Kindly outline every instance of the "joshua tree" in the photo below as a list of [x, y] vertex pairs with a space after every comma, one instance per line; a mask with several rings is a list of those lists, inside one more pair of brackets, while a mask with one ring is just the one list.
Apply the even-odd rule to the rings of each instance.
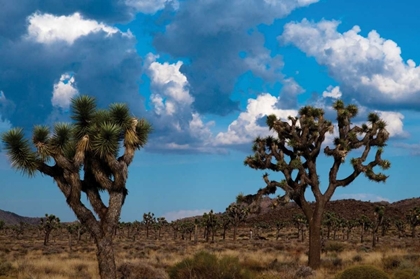
[[148, 212], [143, 214], [143, 224], [145, 225], [146, 229], [146, 238], [150, 237], [149, 236], [149, 230], [156, 222], [156, 218], [154, 217], [154, 213]]
[[389, 230], [391, 226], [391, 219], [388, 217], [384, 217], [381, 225], [381, 236], [384, 237], [385, 235]]
[[372, 228], [372, 247], [376, 247], [376, 243], [379, 241], [378, 230], [380, 226], [382, 226], [383, 221], [384, 219], [385, 211], [385, 207], [383, 206], [376, 206], [374, 211], [374, 215], [375, 219]]
[[69, 248], [70, 252], [72, 252], [73, 242], [73, 236], [77, 231], [78, 229], [77, 224], [71, 223], [73, 224], [69, 224], [65, 227], [68, 233], [69, 241]]
[[[236, 202], [237, 203], [233, 203], [226, 208], [226, 213], [229, 218], [230, 219], [234, 229], [233, 238], [234, 241], [236, 241], [237, 235], [237, 229], [240, 223], [244, 221], [248, 215], [249, 211], [247, 207], [243, 204]], [[239, 201], [241, 199], [241, 195], [239, 195], [238, 197]]]
[[399, 219], [395, 219], [394, 222], [394, 224], [398, 231], [398, 237], [400, 238], [404, 236], [405, 236], [405, 222], [403, 220]]
[[222, 239], [225, 240], [226, 238], [226, 231], [228, 230], [232, 223], [230, 218], [227, 213], [227, 211], [220, 216], [220, 225], [223, 231], [222, 234]]
[[325, 212], [323, 218], [323, 224], [327, 229], [327, 239], [330, 239], [330, 236], [331, 228], [335, 227], [337, 222], [338, 222], [338, 218], [334, 212]]
[[0, 231], [2, 231], [3, 230], [5, 226], [5, 222], [2, 220], [0, 220]]
[[364, 238], [365, 232], [367, 232], [371, 227], [372, 229], [372, 222], [366, 215], [362, 215], [358, 220], [360, 228], [360, 242], [362, 243], [364, 242]]
[[354, 228], [358, 226], [358, 220], [352, 219], [351, 220], [347, 220], [345, 221], [346, 235], [347, 235], [346, 238], [348, 240], [350, 239], [350, 235], [353, 229]]
[[[285, 203], [292, 199], [302, 209], [309, 222], [309, 266], [315, 269], [319, 268], [321, 261], [321, 226], [322, 218], [325, 207], [337, 188], [347, 186], [363, 173], [371, 180], [379, 182], [387, 180], [387, 176], [381, 173], [374, 173], [374, 167], [379, 166], [385, 169], [390, 168], [390, 162], [381, 158], [382, 152], [389, 135], [385, 128], [386, 124], [376, 113], [370, 113], [368, 117], [368, 123], [360, 126], [354, 125], [351, 122], [358, 112], [357, 106], [353, 105], [346, 106], [339, 100], [332, 105], [336, 112], [338, 125], [338, 134], [333, 143], [334, 147], [326, 146], [324, 150], [325, 155], [332, 157], [333, 161], [328, 176], [328, 181], [325, 186], [326, 190], [322, 193], [317, 166], [317, 160], [326, 137], [326, 133], [333, 133], [334, 127], [332, 123], [324, 118], [324, 113], [323, 109], [306, 106], [300, 109], [297, 117], [289, 116], [288, 120], [283, 121], [272, 115], [267, 117], [266, 122], [269, 128], [277, 136], [259, 137], [254, 141], [253, 150], [255, 154], [246, 158], [245, 165], [255, 169], [268, 170], [282, 173], [285, 179], [280, 181], [270, 181], [267, 173], [263, 176], [266, 186], [255, 194], [247, 196], [247, 200], [253, 203], [260, 201], [263, 195], [274, 194], [279, 187], [286, 193], [277, 199], [277, 203]], [[350, 160], [353, 170], [348, 176], [338, 177], [339, 169], [344, 163], [349, 152], [356, 149], [360, 151]], [[309, 189], [313, 192], [315, 200], [312, 206], [306, 199], [305, 191]], [[367, 162], [369, 153], [373, 148], [377, 148], [376, 154], [371, 161]]]
[[280, 232], [282, 229], [286, 227], [286, 222], [282, 221], [277, 221], [276, 224], [276, 240], [278, 240], [280, 236]]
[[292, 218], [292, 221], [295, 227], [297, 228], [298, 232], [298, 239], [300, 239], [300, 241], [304, 242], [305, 236], [305, 230], [308, 223], [306, 216], [301, 214], [294, 214]]
[[154, 223], [154, 228], [156, 228], [157, 232], [157, 238], [159, 239], [161, 238], [161, 234], [162, 228], [168, 224], [168, 223], [165, 218], [166, 217], [158, 217], [156, 220], [155, 225]]
[[172, 221], [170, 224], [171, 227], [173, 231], [173, 239], [175, 240], [177, 239], [177, 235], [180, 229], [180, 222], [178, 221]]
[[[115, 228], [118, 224], [122, 206], [127, 194], [126, 183], [128, 175], [128, 167], [133, 160], [136, 149], [144, 146], [151, 128], [147, 121], [132, 117], [128, 107], [124, 104], [113, 104], [107, 110], [97, 109], [95, 99], [87, 96], [81, 96], [72, 100], [71, 117], [74, 122], [70, 124], [58, 123], [54, 125], [53, 132], [47, 126], [35, 126], [32, 137], [33, 149], [21, 128], [15, 128], [3, 134], [2, 139], [4, 147], [10, 158], [13, 167], [30, 176], [34, 176], [38, 172], [52, 177], [65, 197], [67, 203], [80, 221], [88, 229], [96, 244], [100, 277], [116, 279], [116, 269], [114, 256], [113, 239]], [[99, 219], [81, 202], [82, 192], [86, 194], [89, 202]], [[104, 203], [100, 191], [108, 191], [108, 204]]]
[[27, 226], [27, 224], [21, 221], [20, 220], [19, 224], [16, 224], [11, 227], [12, 231], [14, 232], [16, 240], [17, 238], [18, 240], [20, 236], [23, 236], [25, 229]]
[[60, 219], [54, 215], [50, 214], [52, 215], [45, 214], [45, 218], [41, 218], [40, 222], [40, 226], [44, 233], [44, 245], [46, 246], [48, 243], [51, 232], [58, 227], [60, 223]]
[[214, 238], [216, 230], [217, 230], [218, 224], [217, 216], [213, 213], [213, 209], [212, 211], [211, 209], [209, 213], [204, 213], [202, 217], [202, 222], [203, 226], [205, 229], [205, 239], [208, 243], [210, 234], [211, 234], [212, 240], [212, 242], [214, 242]]
[[407, 221], [410, 226], [411, 230], [411, 237], [415, 237], [416, 235], [415, 231], [417, 226], [420, 224], [420, 207], [414, 207], [414, 208], [410, 210], [406, 216]]
[[139, 232], [141, 228], [141, 222], [140, 222], [136, 220], [132, 223], [133, 231], [133, 241], [137, 240], [136, 239], [136, 237]]

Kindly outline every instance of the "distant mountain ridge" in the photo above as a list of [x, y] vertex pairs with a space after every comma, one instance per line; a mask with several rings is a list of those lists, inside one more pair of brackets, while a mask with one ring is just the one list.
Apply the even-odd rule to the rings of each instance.
[[[385, 205], [385, 215], [392, 218], [405, 218], [405, 215], [408, 211], [416, 206], [420, 206], [420, 198], [410, 198], [390, 203], [385, 201], [379, 202], [372, 202], [350, 199], [334, 200], [329, 202], [326, 207], [326, 211], [334, 212], [340, 216], [347, 219], [354, 219], [359, 217], [362, 215], [373, 216], [374, 210], [377, 205]], [[261, 211], [259, 215], [251, 214], [248, 218], [246, 222], [249, 223], [263, 222], [273, 220], [284, 220], [292, 218], [293, 215], [297, 213], [302, 213], [301, 209], [296, 204], [292, 202], [284, 206], [279, 206], [274, 209], [271, 208], [272, 199], [267, 197], [262, 200], [261, 207]], [[22, 222], [35, 225], [39, 224], [41, 217], [37, 218], [31, 217], [24, 217], [11, 212], [5, 211], [0, 209], [0, 220], [4, 221], [6, 225], [14, 225]], [[182, 218], [181, 220], [192, 220], [195, 218], [200, 218], [201, 216]]]
[[21, 216], [12, 212], [6, 211], [0, 209], [0, 220], [2, 220], [4, 221], [6, 225], [15, 225], [20, 223], [21, 222], [29, 224], [35, 225], [39, 224], [41, 217], [37, 218], [38, 217], [27, 217]]

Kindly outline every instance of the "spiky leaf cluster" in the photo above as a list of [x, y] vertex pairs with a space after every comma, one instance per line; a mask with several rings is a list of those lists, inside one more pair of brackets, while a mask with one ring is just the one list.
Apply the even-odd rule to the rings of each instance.
[[[71, 118], [74, 123], [56, 123], [52, 129], [46, 126], [34, 126], [32, 139], [33, 147], [25, 137], [24, 132], [21, 128], [14, 128], [2, 135], [4, 147], [10, 158], [14, 167], [31, 176], [38, 172], [52, 171], [44, 164], [54, 160], [57, 168], [66, 169], [77, 169], [84, 165], [87, 169], [92, 169], [92, 165], [97, 166], [96, 170], [105, 173], [105, 177], [111, 178], [113, 168], [117, 159], [121, 161], [125, 159], [126, 163], [132, 163], [133, 151], [144, 146], [151, 130], [150, 124], [145, 120], [136, 118], [131, 116], [128, 107], [124, 104], [113, 104], [106, 110], [98, 109], [94, 98], [87, 96], [80, 96], [72, 100], [71, 111]], [[125, 147], [124, 154], [118, 157], [121, 147]]]

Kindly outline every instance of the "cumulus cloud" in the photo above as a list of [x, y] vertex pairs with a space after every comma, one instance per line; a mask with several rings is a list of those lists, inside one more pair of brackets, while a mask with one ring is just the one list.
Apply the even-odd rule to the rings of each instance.
[[[27, 30], [27, 17], [37, 11], [44, 14], [61, 15], [70, 15], [76, 13], [82, 14], [84, 18], [104, 22], [108, 25], [112, 25], [115, 23], [122, 23], [127, 22], [133, 18], [140, 10], [126, 3], [126, 1], [106, 0], [76, 0], [68, 1], [46, 0], [22, 0], [16, 1], [4, 0], [0, 0], [0, 19], [0, 38], [3, 37], [13, 40], [23, 35]], [[144, 1], [145, 3], [153, 1]], [[139, 3], [143, 1], [138, 0]]]
[[382, 107], [398, 106], [418, 110], [420, 102], [420, 67], [412, 60], [404, 61], [401, 56], [401, 50], [394, 41], [382, 38], [375, 30], [370, 31], [366, 38], [360, 35], [360, 28], [356, 26], [346, 32], [341, 33], [336, 30], [340, 22], [324, 20], [316, 23], [304, 19], [300, 22], [293, 22], [285, 25], [283, 34], [279, 38], [281, 42], [293, 44], [310, 56], [314, 56], [319, 64], [327, 66], [331, 76], [340, 82], [340, 89], [345, 99], [355, 98], [362, 104], [371, 106]]
[[200, 113], [211, 113], [222, 115], [238, 110], [238, 103], [230, 98], [232, 92], [239, 76], [245, 73], [250, 72], [259, 77], [263, 78], [266, 83], [274, 83], [282, 79], [280, 71], [283, 65], [281, 57], [277, 55], [273, 56], [269, 50], [264, 47], [264, 37], [257, 29], [258, 24], [270, 24], [276, 19], [286, 16], [293, 10], [319, 1], [317, 0], [273, 0], [267, 1], [253, 0], [247, 1], [246, 6], [242, 0], [201, 0], [195, 1], [189, 0], [181, 2], [177, 12], [164, 32], [154, 37], [154, 44], [157, 50], [168, 53], [172, 56], [179, 59], [188, 58], [188, 64], [184, 64], [179, 70], [187, 77], [191, 88], [190, 92], [194, 99], [194, 108]]
[[[144, 101], [139, 93], [138, 81], [142, 73], [142, 62], [135, 50], [136, 44], [136, 39], [117, 31], [110, 36], [105, 31], [93, 32], [78, 37], [72, 34], [74, 40], [71, 44], [66, 41], [58, 44], [40, 43], [32, 39], [28, 39], [31, 25], [27, 25], [25, 33], [13, 40], [3, 40], [0, 46], [0, 88], [6, 96], [8, 105], [4, 105], [4, 100], [0, 106], [0, 114], [11, 122], [13, 126], [25, 127], [29, 132], [35, 124], [45, 124], [55, 110], [54, 105], [59, 105], [60, 94], [71, 94], [76, 93], [69, 87], [75, 83], [56, 82], [64, 73], [73, 73], [77, 78], [77, 89], [82, 94], [88, 94], [97, 98], [99, 107], [104, 107], [114, 102], [123, 102], [128, 103], [135, 114], [140, 116], [144, 115]], [[66, 30], [60, 30], [61, 26], [52, 28], [54, 36], [64, 36]], [[41, 16], [46, 14], [31, 12], [33, 16]], [[61, 17], [53, 16], [57, 19]]]
[[390, 133], [390, 137], [407, 137], [408, 133], [403, 129], [403, 123], [404, 115], [398, 112], [386, 111], [377, 111], [377, 112], [381, 118], [382, 119], [386, 122], [387, 126], [386, 127], [387, 131]]
[[61, 75], [60, 79], [53, 87], [53, 94], [52, 99], [51, 101], [53, 106], [62, 108], [63, 109], [68, 109], [71, 103], [71, 99], [77, 95], [78, 95], [78, 90], [74, 87], [75, 85], [75, 79], [73, 75], [66, 73], [62, 75]]
[[328, 86], [327, 90], [325, 91], [323, 91], [322, 95], [324, 98], [328, 97], [330, 98], [337, 99], [341, 98], [342, 94], [340, 90], [340, 87], [338, 86], [332, 87], [334, 86]]
[[166, 5], [170, 5], [174, 8], [177, 9], [179, 4], [178, 1], [174, 0], [125, 0], [125, 4], [130, 7], [134, 8], [136, 11], [141, 12], [147, 14], [153, 14], [160, 10], [164, 9]]
[[146, 57], [144, 66], [146, 74], [150, 77], [150, 83], [151, 93], [150, 97], [152, 113], [148, 117], [152, 121], [155, 132], [151, 135], [156, 139], [149, 142], [149, 150], [161, 151], [168, 150], [185, 153], [192, 152], [220, 152], [222, 151], [212, 146], [212, 134], [210, 129], [214, 122], [210, 121], [205, 124], [200, 114], [192, 109], [191, 105], [194, 100], [189, 91], [189, 84], [186, 76], [180, 72], [180, 67], [184, 64], [180, 61], [172, 64], [165, 62], [161, 63], [156, 60], [160, 57], [150, 54]]
[[[28, 17], [28, 22], [29, 22], [27, 38], [32, 39], [40, 43], [53, 43], [59, 41], [64, 41], [71, 45], [76, 39], [82, 36], [85, 36], [92, 32], [105, 32], [108, 36], [120, 31], [117, 28], [111, 27], [93, 20], [84, 19], [79, 12], [69, 16], [57, 16], [50, 14], [42, 14], [37, 12]], [[127, 35], [132, 36], [128, 32]]]
[[289, 116], [297, 116], [297, 110], [287, 110], [279, 109], [276, 105], [279, 99], [267, 93], [259, 95], [256, 99], [249, 99], [246, 111], [240, 113], [239, 117], [230, 124], [226, 132], [221, 132], [216, 135], [216, 143], [222, 145], [230, 145], [234, 144], [236, 145], [248, 143], [254, 140], [258, 136], [266, 136], [271, 133], [266, 126], [262, 126], [258, 124], [259, 120], [271, 114], [275, 114], [278, 118], [285, 119]]
[[201, 216], [205, 213], [210, 211], [211, 210], [203, 209], [197, 209], [193, 210], [185, 210], [173, 211], [165, 213], [163, 215], [168, 222], [173, 221], [184, 218], [188, 217]]

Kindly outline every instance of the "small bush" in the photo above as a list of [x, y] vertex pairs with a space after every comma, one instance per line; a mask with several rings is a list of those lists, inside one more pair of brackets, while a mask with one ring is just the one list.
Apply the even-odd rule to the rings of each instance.
[[4, 275], [8, 275], [12, 270], [12, 264], [8, 262], [0, 262], [0, 276]]
[[387, 270], [393, 270], [398, 268], [399, 267], [400, 267], [402, 261], [403, 261], [402, 257], [398, 256], [390, 256], [388, 257], [384, 257], [382, 260], [383, 268]]
[[302, 266], [296, 271], [295, 276], [295, 277], [300, 278], [306, 278], [315, 275], [315, 271], [313, 271], [310, 267], [306, 266]]
[[343, 262], [343, 260], [341, 258], [337, 257], [331, 257], [333, 258], [329, 258], [322, 260], [322, 264], [321, 262], [322, 267], [326, 268], [327, 269], [337, 269], [337, 268], [342, 266]]
[[223, 257], [219, 260], [215, 255], [203, 251], [194, 255], [194, 258], [187, 258], [169, 269], [169, 274], [171, 279], [205, 279], [209, 278], [216, 279], [249, 279], [253, 278], [248, 270], [241, 266], [237, 257], [233, 257], [227, 256]]
[[336, 277], [336, 279], [389, 279], [390, 277], [383, 271], [376, 268], [372, 266], [355, 266], [344, 270], [343, 272], [339, 273]]
[[130, 279], [169, 279], [168, 275], [163, 269], [159, 269], [152, 266], [146, 263], [139, 263], [135, 264], [129, 263], [123, 263], [118, 269], [119, 274], [120, 274], [119, 278]]
[[363, 259], [361, 255], [356, 255], [352, 258], [353, 262], [359, 262], [363, 261]]
[[405, 270], [399, 270], [394, 273], [392, 278], [395, 279], [411, 279], [415, 278], [415, 274], [413, 270], [407, 269], [403, 269]]
[[324, 248], [324, 250], [326, 253], [330, 252], [339, 253], [345, 250], [345, 246], [344, 244], [339, 242], [331, 241], [332, 242], [327, 242]]

